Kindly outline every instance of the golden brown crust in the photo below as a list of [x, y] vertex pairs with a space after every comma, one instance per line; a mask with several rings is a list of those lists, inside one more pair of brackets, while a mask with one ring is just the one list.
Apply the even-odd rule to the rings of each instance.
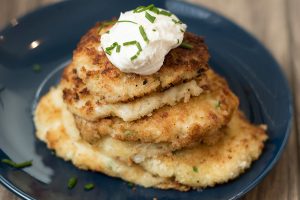
[[147, 187], [155, 187], [163, 189], [169, 189], [171, 188], [185, 191], [191, 188], [207, 187], [226, 182], [231, 179], [235, 178], [249, 167], [252, 161], [257, 159], [261, 153], [267, 136], [265, 132], [262, 128], [251, 125], [240, 112], [236, 112], [225, 130], [225, 136], [214, 145], [211, 146], [200, 144], [193, 147], [174, 152], [173, 154], [161, 155], [147, 158], [137, 163], [126, 164], [119, 158], [135, 156], [136, 152], [132, 150], [143, 146], [147, 148], [147, 144], [119, 141], [114, 139], [104, 140], [97, 146], [92, 146], [81, 139], [75, 124], [73, 116], [67, 109], [62, 100], [62, 95], [60, 89], [53, 89], [41, 99], [36, 110], [34, 119], [37, 131], [38, 138], [45, 142], [49, 148], [55, 150], [57, 156], [72, 161], [75, 166], [85, 170], [91, 170], [104, 173], [111, 176], [119, 177], [127, 181]]
[[81, 136], [87, 141], [93, 143], [102, 137], [108, 135], [119, 140], [132, 141], [137, 141], [153, 143], [170, 143], [175, 149], [179, 149], [210, 134], [224, 126], [228, 123], [233, 113], [238, 108], [238, 99], [230, 90], [225, 80], [220, 77], [211, 71], [207, 71], [208, 85], [207, 91], [197, 97], [193, 97], [186, 103], [180, 103], [175, 106], [165, 106], [153, 112], [151, 116], [148, 116], [141, 119], [130, 122], [125, 122], [118, 118], [107, 118], [92, 122], [83, 119], [77, 116], [75, 118], [76, 123], [81, 133]]
[[99, 97], [95, 95], [92, 95], [82, 80], [78, 76], [76, 68], [71, 64], [65, 68], [62, 76], [61, 85], [63, 89], [63, 97], [65, 102], [68, 106], [68, 109], [74, 114], [86, 120], [91, 121], [107, 117], [118, 117], [125, 121], [133, 121], [150, 114], [155, 110], [166, 105], [170, 105], [174, 106], [181, 101], [188, 101], [189, 98], [193, 96], [199, 96], [203, 91], [207, 84], [207, 79], [205, 73], [199, 77], [185, 83], [180, 84], [161, 92], [154, 92], [143, 97], [137, 98], [132, 101], [126, 102], [120, 102], [112, 104], [110, 103], [103, 103]]
[[209, 186], [213, 186], [217, 184], [228, 182], [229, 180], [234, 179], [250, 167], [252, 161], [258, 159], [264, 147], [264, 141], [266, 141], [268, 137], [265, 131], [258, 126], [251, 125], [240, 111], [237, 111], [233, 116], [225, 131], [225, 136], [215, 144], [212, 146], [200, 145], [179, 151], [171, 155], [160, 155], [152, 159], [148, 159], [141, 164], [146, 170], [158, 176], [168, 178], [174, 177], [174, 181], [178, 182], [184, 185], [189, 185], [190, 187]]
[[209, 55], [207, 47], [204, 43], [203, 39], [191, 33], [185, 33], [184, 40], [192, 44], [193, 48], [192, 49], [176, 48], [169, 52], [162, 67], [157, 73], [147, 76], [143, 76], [131, 73], [123, 73], [110, 62], [102, 50], [99, 51], [100, 39], [98, 28], [101, 23], [98, 23], [83, 36], [74, 52], [72, 64], [77, 70], [79, 78], [83, 81], [87, 88], [93, 95], [97, 95], [104, 103], [115, 103], [121, 101], [127, 101], [150, 93], [156, 91], [160, 91], [200, 75], [208, 69], [208, 64]]

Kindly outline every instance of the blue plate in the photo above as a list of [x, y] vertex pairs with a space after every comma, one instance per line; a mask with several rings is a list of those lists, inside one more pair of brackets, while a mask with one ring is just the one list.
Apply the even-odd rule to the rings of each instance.
[[[204, 36], [209, 48], [212, 57], [210, 62], [213, 68], [227, 79], [232, 89], [239, 97], [241, 103], [240, 107], [253, 123], [264, 123], [268, 125], [269, 140], [260, 159], [254, 162], [251, 168], [238, 178], [225, 184], [199, 191], [181, 192], [170, 190], [147, 189], [139, 187], [134, 191], [122, 180], [95, 173], [78, 170], [70, 163], [56, 157], [46, 147], [42, 142], [37, 141], [34, 135], [34, 126], [32, 120], [32, 109], [40, 96], [46, 93], [49, 88], [58, 82], [62, 69], [71, 59], [72, 52], [80, 38], [96, 21], [110, 19], [114, 16], [118, 16], [120, 12], [132, 9], [146, 2], [141, 0], [112, 0], [108, 1], [100, 0], [91, 0], [87, 1], [67, 1], [38, 10], [18, 20], [18, 24], [14, 26], [9, 26], [0, 33], [0, 92], [0, 158], [8, 157], [17, 162], [27, 160], [33, 160], [33, 166], [22, 170], [15, 170], [0, 163], [0, 181], [13, 192], [25, 199], [41, 199], [46, 200], [73, 199], [151, 199], [155, 196], [159, 199], [203, 199], [207, 200], [234, 199], [239, 198], [255, 186], [270, 170], [279, 158], [288, 137], [290, 129], [292, 114], [291, 94], [286, 81], [277, 63], [263, 46], [255, 39], [239, 27], [223, 17], [204, 8], [173, 0], [164, 0], [156, 1], [158, 7], [166, 8], [174, 13], [187, 24], [190, 31]], [[78, 176], [79, 182], [76, 188], [70, 191], [66, 187], [68, 179], [74, 175]], [[85, 192], [82, 186], [88, 182], [94, 182], [96, 187], [93, 191]], [[40, 64], [42, 70], [38, 73], [31, 68], [35, 64]]]

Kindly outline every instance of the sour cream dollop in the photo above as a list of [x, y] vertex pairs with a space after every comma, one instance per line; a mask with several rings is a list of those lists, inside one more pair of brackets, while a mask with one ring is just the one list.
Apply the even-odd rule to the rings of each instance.
[[158, 71], [163, 64], [165, 57], [170, 50], [177, 47], [182, 43], [184, 34], [186, 30], [187, 26], [178, 19], [178, 17], [168, 11], [151, 6], [149, 9], [146, 7], [141, 7], [137, 9], [120, 14], [120, 16], [116, 24], [111, 28], [109, 32], [102, 35], [100, 48], [101, 48], [105, 51], [107, 56], [111, 63], [125, 73], [134, 73], [142, 75], [149, 75]]

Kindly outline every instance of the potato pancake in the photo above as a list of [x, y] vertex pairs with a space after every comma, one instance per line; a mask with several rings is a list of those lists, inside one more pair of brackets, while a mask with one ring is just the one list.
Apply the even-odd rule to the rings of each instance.
[[[129, 149], [143, 144], [128, 142], [124, 142], [112, 139], [104, 141], [97, 146], [91, 145], [82, 139], [78, 130], [76, 127], [73, 115], [68, 110], [62, 99], [62, 93], [60, 89], [52, 89], [49, 93], [44, 96], [39, 103], [36, 109], [34, 119], [37, 131], [36, 133], [38, 138], [46, 143], [49, 148], [54, 150], [58, 156], [73, 162], [73, 164], [82, 169], [101, 172], [111, 176], [119, 177], [127, 181], [147, 187], [155, 187], [165, 189], [171, 188], [185, 191], [191, 188], [202, 188], [229, 181], [231, 179], [235, 178], [249, 167], [252, 161], [257, 159], [261, 153], [264, 146], [264, 141], [268, 138], [265, 132], [262, 128], [250, 124], [239, 111], [235, 112], [232, 119], [224, 131], [225, 136], [214, 145], [207, 145], [201, 144], [165, 155], [160, 155], [146, 158], [138, 161], [132, 157], [136, 154]], [[119, 157], [127, 157], [135, 162], [129, 164], [119, 159]], [[104, 145], [117, 145], [119, 148], [106, 149]], [[123, 153], [126, 148], [128, 153]]]
[[185, 33], [184, 37], [184, 41], [190, 43], [194, 47], [191, 49], [187, 49], [178, 47], [170, 51], [165, 58], [164, 64], [159, 71], [151, 75], [143, 76], [131, 73], [123, 73], [110, 62], [104, 52], [100, 47], [100, 35], [104, 32], [109, 30], [111, 26], [104, 27], [99, 34], [99, 27], [102, 26], [103, 22], [98, 24], [88, 31], [82, 38], [73, 54], [72, 66], [73, 64], [77, 71], [79, 79], [85, 84], [88, 91], [93, 95], [98, 96], [100, 103], [114, 103], [128, 101], [154, 92], [161, 91], [199, 76], [208, 70], [208, 64], [209, 56], [208, 49], [202, 38], [191, 33]]
[[87, 121], [80, 117], [76, 116], [75, 119], [77, 125], [83, 138], [90, 143], [94, 143], [101, 139], [104, 136], [109, 136], [120, 140], [129, 141], [136, 141], [154, 143], [169, 143], [175, 149], [179, 149], [186, 146], [195, 141], [199, 141], [204, 137], [218, 130], [227, 124], [230, 120], [233, 113], [238, 108], [238, 99], [230, 90], [225, 80], [212, 71], [210, 70], [206, 72], [207, 78], [207, 87], [202, 94], [196, 97], [191, 97], [187, 103], [182, 102], [177, 104], [174, 106], [165, 106], [154, 111], [151, 116], [146, 116], [138, 120], [127, 122], [119, 118], [115, 117], [106, 118], [95, 121]]

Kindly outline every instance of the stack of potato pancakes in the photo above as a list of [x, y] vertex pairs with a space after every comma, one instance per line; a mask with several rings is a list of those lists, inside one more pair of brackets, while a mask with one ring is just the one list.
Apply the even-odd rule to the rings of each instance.
[[83, 36], [74, 53], [72, 61], [65, 69], [60, 84], [56, 87], [51, 89], [40, 101], [36, 109], [34, 118], [37, 131], [37, 137], [47, 143], [48, 147], [54, 150], [58, 156], [71, 161], [79, 168], [101, 172], [114, 177], [119, 177], [127, 181], [147, 187], [155, 187], [165, 189], [171, 188], [185, 191], [192, 188], [202, 188], [225, 182], [236, 177], [249, 167], [252, 161], [257, 159], [261, 153], [267, 136], [264, 129], [250, 124], [238, 109], [239, 100], [229, 88], [226, 81], [209, 68], [208, 64], [209, 56], [208, 49], [202, 38], [187, 32], [184, 36], [184, 41], [190, 44], [193, 48], [178, 47], [170, 51], [165, 58], [163, 66], [157, 73], [145, 76], [122, 72], [110, 63], [104, 52], [100, 47], [100, 35], [107, 31], [110, 27], [103, 28], [99, 34], [98, 27], [102, 24], [98, 24]]

